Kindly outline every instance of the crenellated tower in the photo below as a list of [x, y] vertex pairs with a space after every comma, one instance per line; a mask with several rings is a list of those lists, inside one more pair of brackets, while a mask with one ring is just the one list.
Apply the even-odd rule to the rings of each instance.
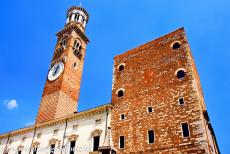
[[89, 41], [85, 33], [86, 24], [88, 24], [89, 16], [87, 12], [84, 8], [77, 6], [73, 6], [68, 9], [67, 14], [67, 19], [66, 23], [64, 27], [61, 31], [57, 33], [57, 41], [52, 60], [51, 59], [50, 67], [44, 89], [41, 101], [39, 110], [37, 116], [36, 123], [41, 123], [52, 120], [72, 114], [77, 111], [79, 95], [82, 76], [83, 67], [87, 44]]

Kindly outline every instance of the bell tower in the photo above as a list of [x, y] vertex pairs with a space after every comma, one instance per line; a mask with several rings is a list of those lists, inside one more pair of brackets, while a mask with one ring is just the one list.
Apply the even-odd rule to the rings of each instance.
[[61, 31], [57, 33], [57, 41], [52, 60], [51, 59], [50, 67], [41, 100], [36, 120], [36, 123], [41, 123], [45, 122], [66, 116], [72, 114], [77, 111], [79, 95], [81, 81], [84, 61], [87, 43], [90, 42], [85, 33], [86, 24], [88, 23], [89, 17], [88, 13], [84, 8], [77, 6], [73, 6], [68, 9], [67, 14], [67, 19], [66, 23], [64, 27]]

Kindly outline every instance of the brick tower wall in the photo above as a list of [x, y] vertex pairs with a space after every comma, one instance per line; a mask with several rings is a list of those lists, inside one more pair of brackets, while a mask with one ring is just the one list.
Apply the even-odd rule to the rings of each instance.
[[[47, 79], [44, 89], [36, 121], [36, 123], [41, 123], [59, 118], [73, 114], [77, 109], [81, 83], [83, 68], [86, 49], [86, 43], [83, 42], [75, 31], [71, 31], [68, 35], [68, 43], [66, 49], [64, 49], [63, 53], [58, 57], [59, 59], [65, 57], [66, 57], [66, 61], [64, 62], [65, 66], [63, 73], [54, 81], [50, 81]], [[73, 51], [73, 47], [75, 40], [79, 40], [80, 43], [81, 41], [82, 49], [82, 57], [83, 58], [79, 59], [75, 56]], [[54, 56], [60, 46], [58, 42], [54, 53]], [[56, 62], [55, 55], [51, 62]], [[74, 63], [76, 63], [76, 68], [74, 68]], [[61, 40], [60, 38], [57, 40]]]
[[[217, 149], [213, 139], [213, 135], [207, 126], [207, 122], [202, 111], [206, 111], [198, 74], [191, 54], [186, 36], [183, 28], [129, 51], [114, 58], [114, 72], [112, 94], [112, 103], [114, 106], [112, 113], [112, 121], [111, 123], [113, 136], [114, 146], [118, 149], [117, 153], [161, 153], [179, 152], [198, 153], [217, 153]], [[190, 137], [183, 138], [181, 124], [185, 122], [189, 123]], [[176, 70], [183, 68], [186, 72], [186, 77], [180, 80], [176, 77]], [[155, 141], [152, 145], [148, 143], [148, 130], [154, 130], [155, 136]], [[119, 136], [125, 136], [125, 149], [119, 149]], [[180, 49], [173, 50], [172, 45], [175, 41], [179, 41], [181, 45]], [[124, 89], [124, 97], [117, 97], [118, 89]], [[185, 104], [181, 106], [178, 101], [183, 96]], [[124, 64], [124, 71], [119, 71], [119, 64]], [[154, 112], [150, 113], [147, 112], [147, 107], [152, 107]], [[120, 115], [125, 114], [125, 119], [121, 120]]]

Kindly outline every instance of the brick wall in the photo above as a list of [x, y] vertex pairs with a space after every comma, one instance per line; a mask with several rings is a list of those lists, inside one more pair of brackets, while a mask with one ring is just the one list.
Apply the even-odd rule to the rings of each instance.
[[[113, 136], [114, 146], [118, 149], [118, 153], [174, 153], [178, 152], [185, 153], [212, 153], [209, 145], [204, 122], [203, 111], [205, 107], [201, 88], [197, 72], [190, 51], [186, 36], [183, 28], [169, 34], [117, 56], [114, 59], [114, 71], [112, 95], [112, 103], [114, 106], [112, 113], [112, 121], [111, 123]], [[190, 136], [186, 138], [182, 138], [182, 131], [181, 124], [185, 122], [189, 123]], [[155, 141], [152, 145], [148, 143], [148, 130], [154, 130], [155, 136]], [[176, 72], [180, 69], [185, 70], [186, 76], [182, 79], [177, 79]], [[119, 149], [119, 136], [125, 136], [125, 149]], [[179, 49], [173, 50], [172, 45], [177, 40], [181, 46]], [[118, 93], [119, 89], [124, 89], [124, 97], [118, 97]], [[179, 98], [184, 98], [185, 104], [181, 106], [178, 101]], [[154, 112], [150, 113], [147, 112], [148, 107], [152, 107]], [[119, 71], [119, 65], [124, 64], [124, 70]], [[125, 113], [125, 119], [121, 120], [120, 115]]]

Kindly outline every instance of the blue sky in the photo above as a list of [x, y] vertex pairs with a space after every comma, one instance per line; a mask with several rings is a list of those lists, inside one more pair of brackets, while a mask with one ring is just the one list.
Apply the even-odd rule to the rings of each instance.
[[[229, 119], [230, 109], [230, 73], [229, 69], [230, 57], [230, 0], [176, 0], [172, 1], [166, 0], [90, 0], [82, 0], [82, 4], [88, 11], [90, 15], [90, 19], [87, 29], [87, 34], [91, 41], [87, 48], [87, 52], [84, 69], [80, 98], [79, 110], [83, 110], [110, 102], [111, 97], [112, 77], [113, 57], [128, 50], [175, 30], [180, 27], [185, 27], [186, 31], [200, 76], [208, 111], [217, 137], [220, 149], [224, 153], [230, 153], [230, 123]], [[0, 79], [0, 133], [24, 127], [34, 122], [39, 105], [48, 70], [49, 63], [51, 59], [56, 41], [55, 33], [64, 27], [66, 11], [70, 5], [78, 5], [80, 1], [72, 0], [8, 0], [1, 2], [0, 9], [0, 52], [1, 50], [0, 63], [1, 72]]]

